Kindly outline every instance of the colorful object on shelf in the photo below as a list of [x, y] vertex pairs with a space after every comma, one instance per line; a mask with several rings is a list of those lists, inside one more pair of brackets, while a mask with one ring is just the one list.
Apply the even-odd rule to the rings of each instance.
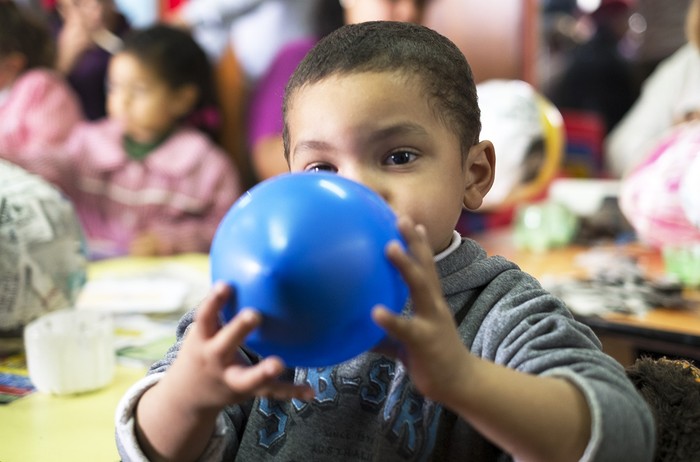
[[664, 246], [662, 250], [665, 272], [669, 276], [685, 286], [692, 287], [700, 287], [700, 243], [697, 244], [681, 245], [680, 246], [668, 245]]
[[681, 179], [679, 189], [681, 206], [687, 218], [696, 228], [700, 229], [700, 155], [698, 155], [686, 170]]
[[606, 131], [604, 122], [601, 115], [591, 111], [571, 109], [563, 109], [561, 113], [564, 122], [565, 152], [561, 170], [564, 176], [578, 178], [598, 178], [604, 175], [603, 143]]
[[556, 107], [529, 84], [523, 81], [493, 79], [477, 85], [477, 89], [481, 111], [482, 127], [481, 138], [493, 141], [497, 158], [494, 184], [484, 200], [484, 205], [479, 209], [488, 211], [503, 208], [542, 197], [550, 183], [559, 171], [563, 155], [564, 139], [564, 128], [562, 116]]
[[538, 252], [543, 252], [552, 248], [561, 247], [570, 243], [574, 237], [577, 229], [578, 219], [573, 213], [562, 204], [555, 202], [544, 202], [533, 204], [525, 204], [517, 208], [514, 229], [514, 239], [516, 248]]
[[385, 248], [390, 241], [401, 239], [393, 212], [382, 198], [365, 186], [334, 174], [322, 173], [298, 173], [278, 176], [257, 185], [235, 203], [221, 222], [214, 238], [210, 254], [212, 279], [225, 281], [234, 288], [235, 294], [222, 311], [222, 319], [227, 322], [243, 307], [253, 307], [263, 314], [263, 324], [246, 339], [246, 346], [263, 356], [278, 355], [290, 366], [326, 366], [347, 360], [373, 347], [386, 335], [371, 319], [370, 312], [375, 305], [382, 304], [398, 314], [406, 302], [408, 290], [398, 272], [385, 256]]
[[[640, 240], [653, 246], [659, 248], [669, 245], [678, 246], [700, 243], [700, 229], [693, 225], [684, 210], [681, 200], [680, 186], [691, 165], [700, 155], [700, 123], [690, 123], [680, 126], [662, 139], [639, 166], [623, 179], [620, 198], [620, 206], [625, 216], [634, 228]], [[696, 178], [688, 181], [698, 183]], [[688, 204], [688, 208], [692, 209], [692, 205]]]

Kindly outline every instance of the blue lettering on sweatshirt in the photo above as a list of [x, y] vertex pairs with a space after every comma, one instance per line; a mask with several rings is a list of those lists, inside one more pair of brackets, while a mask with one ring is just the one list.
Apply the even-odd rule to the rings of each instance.
[[265, 418], [267, 425], [259, 430], [259, 444], [266, 449], [268, 449], [285, 436], [287, 423], [289, 418], [278, 402], [270, 400], [266, 398], [261, 398], [258, 410]]
[[315, 397], [309, 402], [293, 399], [290, 407], [284, 407], [283, 403], [266, 399], [260, 399], [258, 411], [265, 419], [264, 429], [259, 430], [259, 445], [267, 450], [271, 450], [274, 444], [283, 444], [291, 420], [287, 412], [293, 412], [303, 419], [316, 412], [323, 412], [322, 408], [327, 409], [337, 407], [341, 396], [358, 396], [360, 407], [370, 412], [376, 412], [383, 408], [382, 418], [386, 436], [392, 441], [399, 453], [407, 457], [422, 459], [432, 451], [435, 440], [441, 407], [427, 400], [412, 390], [402, 367], [399, 373], [402, 377], [395, 377], [397, 373], [395, 363], [381, 358], [371, 364], [366, 377], [355, 376], [356, 369], [350, 364], [335, 367], [311, 368], [306, 370], [305, 382], [314, 389]]

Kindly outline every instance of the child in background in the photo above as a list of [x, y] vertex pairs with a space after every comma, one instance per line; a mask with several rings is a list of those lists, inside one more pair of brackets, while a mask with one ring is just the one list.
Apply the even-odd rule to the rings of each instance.
[[67, 79], [78, 95], [86, 117], [91, 120], [96, 120], [106, 116], [106, 79], [108, 63], [112, 56], [121, 47], [123, 35], [130, 29], [126, 19], [117, 9], [113, 0], [58, 0], [51, 17], [57, 44], [57, 54], [56, 67]]
[[184, 124], [184, 119], [208, 99], [211, 91], [211, 70], [205, 54], [187, 32], [161, 25], [132, 33], [125, 38], [124, 47], [111, 60], [108, 72], [108, 118], [78, 126], [67, 143], [64, 155], [54, 156], [41, 168], [41, 173], [62, 187], [74, 202], [87, 236], [93, 257], [129, 254], [142, 255], [165, 255], [183, 252], [206, 252], [220, 220], [241, 192], [237, 174], [224, 152], [203, 133]]
[[685, 29], [687, 43], [661, 62], [643, 83], [640, 96], [622, 119], [606, 137], [604, 153], [608, 171], [614, 177], [624, 177], [643, 162], [655, 145], [678, 124], [700, 118], [700, 0], [690, 0], [686, 16]]
[[19, 163], [45, 154], [46, 149], [61, 145], [74, 127], [83, 117], [77, 97], [61, 76], [51, 70], [54, 60], [54, 49], [48, 28], [36, 16], [11, 1], [2, 0], [0, 4], [0, 157]]
[[178, 342], [161, 362], [129, 390], [116, 411], [117, 438], [123, 460], [330, 460], [437, 460], [544, 460], [649, 461], [654, 451], [654, 428], [650, 410], [627, 378], [621, 365], [600, 351], [600, 343], [589, 328], [575, 321], [562, 302], [543, 290], [537, 281], [501, 257], [489, 257], [475, 241], [462, 238], [453, 230], [463, 207], [478, 208], [493, 182], [494, 152], [491, 141], [479, 141], [480, 115], [472, 73], [465, 58], [454, 44], [429, 28], [401, 22], [374, 22], [345, 26], [325, 37], [302, 61], [287, 86], [284, 105], [284, 151], [292, 172], [329, 171], [365, 184], [383, 197], [397, 214], [408, 252], [395, 242], [387, 246], [387, 255], [409, 285], [411, 300], [400, 317], [376, 306], [372, 318], [396, 341], [395, 348], [364, 353], [335, 367], [286, 369], [278, 357], [261, 358], [239, 345], [263, 321], [254, 308], [241, 311], [230, 323], [220, 328], [218, 312], [232, 291], [218, 284], [196, 313], [187, 313], [178, 329]]

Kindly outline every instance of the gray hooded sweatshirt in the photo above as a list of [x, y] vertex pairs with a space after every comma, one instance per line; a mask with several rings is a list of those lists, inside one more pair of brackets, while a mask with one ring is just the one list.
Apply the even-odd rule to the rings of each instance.
[[[219, 416], [216, 430], [201, 460], [246, 461], [276, 460], [281, 461], [492, 461], [511, 460], [510, 456], [484, 438], [465, 421], [438, 403], [426, 399], [417, 392], [402, 363], [378, 354], [369, 352], [332, 367], [289, 370], [289, 376], [299, 383], [306, 382], [316, 390], [313, 401], [277, 401], [261, 398], [226, 408]], [[609, 461], [631, 460], [644, 462], [653, 458], [655, 431], [651, 412], [626, 376], [621, 365], [602, 352], [599, 341], [588, 327], [576, 321], [562, 302], [544, 290], [536, 280], [502, 257], [489, 257], [476, 242], [465, 238], [460, 246], [437, 264], [444, 295], [455, 317], [463, 343], [474, 355], [529, 374], [563, 377], [575, 384], [585, 396], [592, 418], [591, 437], [582, 460]], [[194, 314], [191, 310], [180, 322], [177, 342], [163, 360], [153, 365], [148, 376], [136, 384], [124, 397], [117, 410], [117, 442], [124, 461], [145, 460], [134, 437], [134, 408], [142, 392], [156, 382], [174, 360]], [[404, 310], [409, 314], [413, 309], [410, 300]]]

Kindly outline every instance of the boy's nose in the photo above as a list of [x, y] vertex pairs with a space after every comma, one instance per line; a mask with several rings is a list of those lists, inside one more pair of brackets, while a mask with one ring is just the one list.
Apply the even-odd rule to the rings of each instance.
[[338, 172], [340, 175], [364, 185], [380, 195], [383, 199], [388, 200], [386, 188], [383, 187], [380, 177], [372, 172], [365, 169], [358, 169], [360, 168], [351, 170]]

